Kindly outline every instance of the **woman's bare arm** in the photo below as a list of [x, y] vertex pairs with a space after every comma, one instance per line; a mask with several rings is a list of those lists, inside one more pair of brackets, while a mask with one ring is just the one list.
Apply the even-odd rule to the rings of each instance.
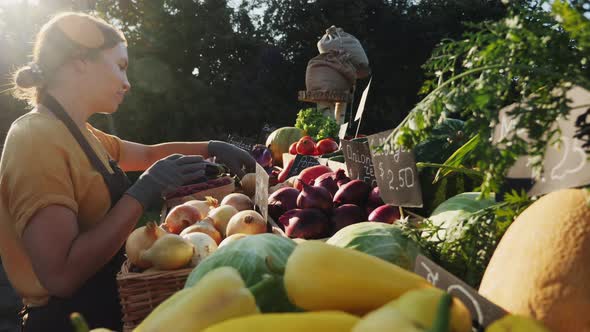
[[58, 205], [52, 205], [39, 210], [31, 219], [24, 230], [23, 239], [24, 246], [30, 256], [34, 270], [42, 285], [48, 290], [51, 295], [59, 297], [67, 297], [71, 295], [82, 286], [84, 282], [97, 272], [113, 257], [132, 231], [143, 211], [141, 204], [135, 199], [125, 194], [98, 224], [86, 232], [79, 232], [77, 217], [74, 212], [66, 207]]

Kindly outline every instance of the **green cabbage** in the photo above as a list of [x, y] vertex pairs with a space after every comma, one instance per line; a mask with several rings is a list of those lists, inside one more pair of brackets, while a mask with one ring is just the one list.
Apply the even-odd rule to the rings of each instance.
[[415, 260], [420, 251], [417, 243], [412, 240], [404, 234], [401, 228], [395, 225], [377, 222], [363, 222], [347, 226], [335, 233], [326, 243], [340, 247], [354, 249], [385, 260], [408, 270], [413, 271]]
[[[284, 312], [297, 311], [296, 307], [289, 302], [283, 283], [282, 275], [277, 275], [277, 271], [283, 271], [288, 257], [296, 247], [296, 243], [290, 239], [269, 233], [254, 235], [250, 235], [220, 248], [199, 264], [191, 273], [186, 281], [185, 288], [191, 287], [210, 271], [221, 266], [231, 266], [238, 270], [248, 287], [256, 285], [268, 275], [273, 275], [269, 282], [265, 283], [263, 287], [256, 287], [254, 293], [259, 309], [263, 312]], [[272, 272], [267, 264], [267, 257], [270, 257]]]
[[431, 234], [430, 238], [434, 241], [453, 241], [461, 238], [464, 234], [466, 227], [464, 223], [473, 213], [485, 208], [492, 206], [495, 202], [494, 195], [489, 198], [480, 199], [481, 192], [466, 192], [454, 196], [439, 205], [433, 212], [429, 219], [434, 227], [439, 228], [438, 232]]

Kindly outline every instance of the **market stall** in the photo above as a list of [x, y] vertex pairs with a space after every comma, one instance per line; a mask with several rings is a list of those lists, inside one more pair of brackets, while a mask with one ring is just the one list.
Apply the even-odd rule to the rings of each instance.
[[[186, 186], [166, 197], [159, 220], [133, 231], [127, 242], [127, 260], [117, 276], [125, 331], [457, 331], [585, 331], [590, 325], [585, 309], [590, 309], [590, 271], [587, 260], [590, 244], [590, 194], [584, 188], [590, 184], [590, 165], [587, 161], [587, 121], [590, 92], [575, 84], [564, 85], [552, 92], [563, 106], [561, 114], [540, 113], [546, 118], [536, 120], [523, 110], [531, 105], [514, 104], [497, 109], [495, 117], [482, 111], [494, 97], [481, 93], [462, 100], [467, 111], [450, 116], [436, 100], [459, 102], [455, 89], [441, 97], [442, 90], [452, 84], [440, 81], [397, 127], [385, 131], [358, 133], [373, 79], [369, 79], [357, 104], [352, 98], [360, 79], [367, 79], [371, 72], [366, 55], [353, 35], [331, 26], [318, 44], [319, 55], [308, 62], [305, 90], [299, 92], [299, 99], [316, 105], [301, 110], [291, 126], [275, 129], [263, 140], [228, 137], [228, 141], [252, 153], [258, 163], [256, 171], [237, 179], [220, 165], [207, 172], [208, 180]], [[563, 145], [558, 147], [533, 129], [538, 122], [548, 125], [545, 131], [560, 132]], [[545, 176], [535, 177], [540, 166]], [[492, 134], [486, 141], [483, 128]], [[490, 158], [468, 159], [473, 155]], [[81, 316], [73, 319], [83, 325]]]

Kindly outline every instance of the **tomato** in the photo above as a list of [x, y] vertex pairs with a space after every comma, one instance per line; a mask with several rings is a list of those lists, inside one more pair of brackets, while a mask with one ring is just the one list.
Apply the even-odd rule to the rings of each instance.
[[328, 138], [320, 140], [317, 144], [317, 149], [319, 154], [321, 155], [331, 153], [337, 151], [339, 147], [337, 143], [333, 140], [329, 138]]

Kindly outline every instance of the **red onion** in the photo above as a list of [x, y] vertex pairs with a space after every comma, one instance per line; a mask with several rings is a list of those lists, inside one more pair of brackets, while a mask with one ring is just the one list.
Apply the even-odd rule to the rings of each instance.
[[334, 179], [339, 187], [349, 182], [350, 182], [351, 179], [346, 175], [344, 170], [343, 169], [339, 169], [335, 172]]
[[341, 186], [335, 195], [333, 201], [336, 205], [349, 204], [354, 204], [360, 206], [364, 206], [367, 201], [369, 194], [371, 190], [371, 186], [363, 181], [359, 180], [353, 180]]
[[298, 181], [303, 185], [303, 189], [297, 198], [297, 207], [302, 209], [311, 208], [316, 208], [328, 212], [332, 209], [333, 205], [332, 200], [332, 196], [328, 190], [322, 187], [315, 187], [308, 184], [302, 181]]
[[375, 208], [384, 204], [385, 204], [380, 195], [380, 190], [378, 186], [377, 186], [372, 189], [372, 190], [369, 195], [368, 201], [367, 202], [367, 206], [369, 206]]
[[278, 219], [278, 222], [279, 226], [288, 226], [290, 218], [297, 214], [300, 209], [291, 209], [293, 210], [289, 210], [281, 215]]
[[365, 209], [366, 214], [367, 216], [371, 214], [376, 208], [378, 206], [373, 206], [367, 205]]
[[329, 172], [331, 173], [327, 173], [323, 174], [317, 178], [316, 178], [314, 182], [314, 186], [318, 187], [322, 187], [328, 190], [332, 196], [337, 192], [338, 188], [338, 186], [334, 178], [335, 173], [333, 172]]
[[367, 221], [366, 216], [362, 208], [356, 205], [352, 204], [345, 204], [333, 210], [333, 214], [331, 217], [331, 221], [334, 233], [341, 229], [349, 225], [360, 222]]
[[276, 221], [284, 212], [297, 208], [297, 198], [300, 193], [297, 189], [290, 187], [285, 187], [278, 190], [269, 196], [268, 201], [268, 212], [271, 217]]
[[311, 185], [314, 183], [315, 179], [326, 173], [332, 173], [332, 170], [328, 167], [324, 165], [317, 165], [304, 169], [297, 177], [299, 181], [296, 182], [294, 187], [299, 190], [303, 189], [302, 183], [305, 183]]
[[391, 224], [395, 223], [396, 221], [400, 219], [400, 215], [399, 208], [391, 205], [386, 204], [378, 207], [368, 216], [369, 221], [380, 222]]
[[271, 167], [272, 165], [272, 154], [270, 150], [265, 146], [261, 144], [256, 144], [253, 148], [251, 152], [252, 155], [259, 164], [264, 167]]
[[280, 218], [280, 222], [285, 225], [285, 234], [292, 238], [317, 239], [328, 236], [330, 228], [330, 223], [327, 217], [318, 209], [297, 209], [288, 211]]

